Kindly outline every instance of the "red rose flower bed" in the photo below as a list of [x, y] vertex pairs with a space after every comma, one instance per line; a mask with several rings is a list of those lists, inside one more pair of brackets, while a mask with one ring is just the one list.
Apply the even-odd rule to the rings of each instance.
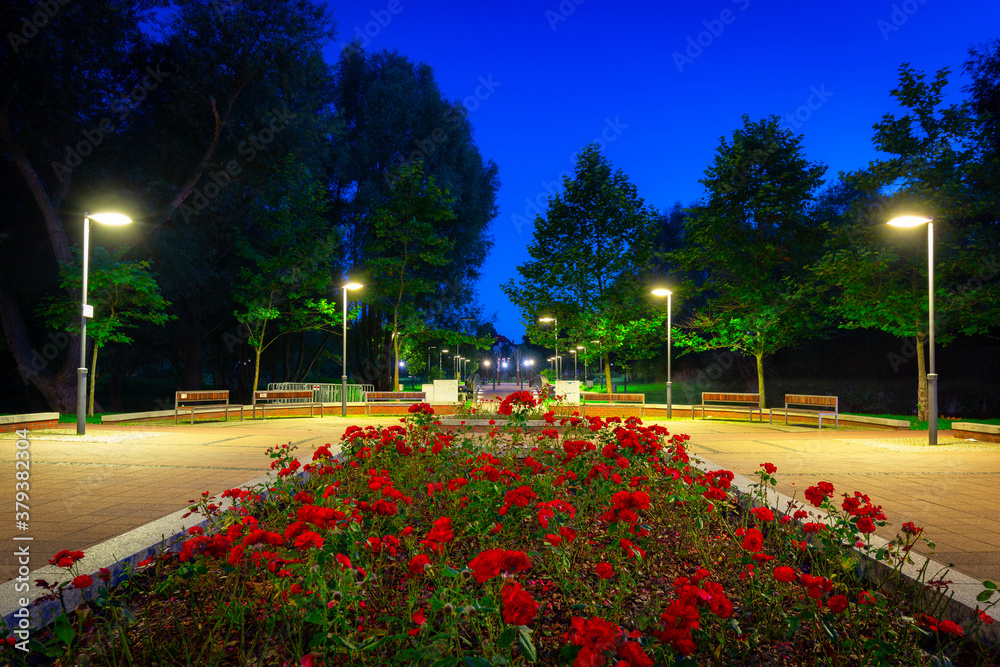
[[[733, 501], [730, 471], [703, 472], [691, 464], [683, 437], [633, 419], [573, 419], [564, 435], [520, 433], [515, 447], [500, 433], [481, 436], [440, 432], [429, 409], [420, 405], [400, 427], [347, 429], [339, 461], [327, 445], [314, 453], [304, 482], [288, 445], [270, 450], [278, 476], [273, 488], [226, 491], [236, 504], [224, 513], [207, 497], [198, 506], [213, 518], [213, 531], [192, 530], [179, 552], [154, 559], [126, 589], [87, 591], [89, 612], [72, 612], [56, 625], [47, 650], [64, 661], [86, 651], [93, 664], [306, 665], [561, 665], [926, 664], [933, 655], [961, 664], [980, 658], [965, 640], [991, 619], [983, 613], [976, 624], [963, 629], [930, 607], [903, 608], [910, 597], [883, 593], [875, 583], [856, 580], [858, 556], [885, 515], [862, 492], [841, 495], [826, 481], [807, 489], [805, 499], [830, 514], [825, 521], [810, 506], [743, 510]], [[909, 523], [894, 544], [871, 555], [897, 569], [923, 531]], [[60, 552], [51, 561], [75, 577], [69, 586], [91, 587], [82, 552]], [[758, 474], [760, 493], [774, 484], [775, 466], [763, 463]], [[513, 414], [531, 395], [510, 400]]]

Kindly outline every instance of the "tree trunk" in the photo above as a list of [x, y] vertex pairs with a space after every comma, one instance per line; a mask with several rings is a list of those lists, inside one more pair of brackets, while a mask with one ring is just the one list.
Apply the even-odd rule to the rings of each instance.
[[94, 417], [94, 404], [96, 381], [96, 364], [99, 350], [99, 346], [95, 342], [93, 350], [91, 367], [90, 372], [90, 393], [88, 403], [88, 416]]
[[758, 383], [758, 392], [760, 396], [759, 408], [764, 409], [766, 404], [765, 385], [764, 375], [763, 358], [763, 354], [755, 354]]
[[918, 389], [917, 394], [918, 398], [917, 421], [925, 421], [928, 419], [928, 406], [927, 367], [927, 362], [925, 348], [926, 336], [918, 333], [915, 338], [917, 357]]
[[250, 396], [251, 404], [253, 401], [253, 392], [256, 392], [258, 386], [260, 371], [260, 362], [262, 351], [259, 347], [254, 347], [255, 355], [255, 361], [253, 382], [250, 391]]
[[611, 379], [611, 374], [610, 367], [609, 354], [606, 353], [603, 358], [605, 371], [605, 377], [606, 389], [609, 394], [612, 390]]

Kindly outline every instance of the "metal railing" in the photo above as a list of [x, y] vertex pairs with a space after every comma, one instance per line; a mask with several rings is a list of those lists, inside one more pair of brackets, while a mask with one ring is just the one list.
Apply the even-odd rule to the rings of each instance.
[[[327, 403], [341, 403], [341, 383], [297, 383], [283, 382], [281, 383], [269, 383], [267, 391], [296, 390], [313, 390], [313, 401]], [[374, 392], [374, 384], [347, 384], [347, 403], [360, 403], [365, 401], [367, 392]]]

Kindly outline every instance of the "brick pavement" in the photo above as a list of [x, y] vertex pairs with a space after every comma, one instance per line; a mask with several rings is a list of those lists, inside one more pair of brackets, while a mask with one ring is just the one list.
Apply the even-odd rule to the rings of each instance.
[[[398, 418], [343, 419], [327, 417], [169, 426], [90, 426], [81, 443], [70, 424], [62, 433], [65, 440], [31, 439], [31, 520], [28, 534], [15, 530], [12, 511], [0, 524], [0, 542], [11, 545], [14, 534], [33, 536], [34, 568], [60, 549], [85, 549], [185, 507], [204, 490], [214, 494], [251, 480], [269, 469], [266, 447], [292, 441], [305, 456], [321, 443], [337, 442], [348, 424], [393, 424]], [[821, 480], [832, 482], [839, 492], [863, 491], [884, 508], [892, 525], [879, 533], [890, 538], [902, 523], [911, 520], [925, 527], [927, 536], [937, 544], [935, 559], [973, 577], [1000, 580], [1000, 515], [996, 512], [1000, 495], [1000, 444], [943, 445], [933, 450], [917, 445], [893, 445], [902, 437], [918, 442], [922, 433], [840, 430], [716, 421], [682, 420], [669, 423], [670, 430], [691, 434], [690, 450], [718, 466], [750, 477], [765, 460], [778, 466], [779, 491], [792, 495]], [[14, 496], [13, 440], [0, 439], [0, 498]], [[0, 547], [0, 583], [13, 577], [14, 567], [10, 549]], [[129, 437], [137, 432], [161, 435], [117, 442], [95, 442], [103, 437]]]

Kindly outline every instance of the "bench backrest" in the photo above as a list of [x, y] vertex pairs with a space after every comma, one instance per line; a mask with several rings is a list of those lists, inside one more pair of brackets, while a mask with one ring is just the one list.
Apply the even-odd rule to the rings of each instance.
[[796, 406], [804, 406], [815, 409], [829, 409], [835, 412], [838, 412], [838, 396], [807, 395], [785, 394], [785, 407]]
[[582, 392], [581, 395], [582, 400], [601, 400], [627, 402], [644, 402], [645, 394], [602, 393], [594, 392]]
[[720, 392], [702, 392], [702, 403], [715, 402], [735, 403], [746, 404], [760, 404], [760, 393], [742, 393]]
[[425, 392], [366, 392], [366, 398], [376, 400], [383, 399], [423, 399], [427, 396]]
[[194, 391], [177, 391], [175, 394], [175, 408], [181, 405], [181, 403], [208, 402], [223, 404], [228, 404], [229, 400], [229, 390], [196, 390]]
[[255, 403], [259, 400], [285, 400], [312, 401], [315, 393], [311, 390], [269, 390], [267, 391], [255, 391], [253, 399]]

